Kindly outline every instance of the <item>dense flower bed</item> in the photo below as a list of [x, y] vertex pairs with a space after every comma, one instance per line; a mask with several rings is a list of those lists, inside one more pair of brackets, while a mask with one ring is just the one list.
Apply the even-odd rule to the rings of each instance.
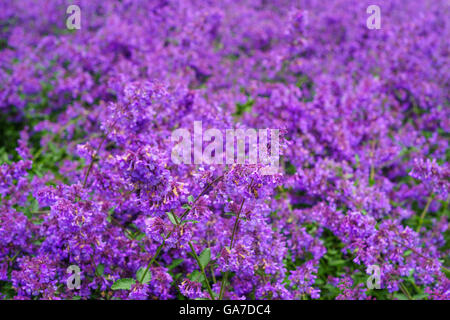
[[[61, 1], [1, 0], [0, 9], [0, 299], [364, 299], [449, 299], [449, 164], [449, 4], [444, 0], [332, 0], [277, 1], [241, 0]], [[262, 175], [259, 165], [173, 164], [171, 133], [178, 128], [192, 129], [194, 121], [202, 121], [203, 128], [277, 128], [281, 130], [281, 171], [276, 175]], [[374, 2], [381, 7], [381, 29], [369, 30], [366, 25], [366, 8]], [[81, 8], [81, 30], [66, 29], [67, 6], [73, 2]], [[375, 265], [380, 269], [380, 290], [365, 285]], [[80, 272], [67, 272], [74, 265]], [[78, 274], [80, 287], [72, 279]]]

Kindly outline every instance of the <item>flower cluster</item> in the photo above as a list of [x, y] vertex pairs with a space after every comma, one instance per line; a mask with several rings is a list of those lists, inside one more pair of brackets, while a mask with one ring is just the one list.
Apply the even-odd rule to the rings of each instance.
[[[15, 299], [450, 299], [449, 261], [449, 134], [450, 130], [448, 41], [450, 34], [446, 0], [378, 0], [382, 16], [381, 30], [366, 28], [368, 1], [334, 0], [290, 1], [232, 0], [76, 1], [81, 11], [81, 30], [67, 30], [65, 23], [68, 0], [13, 0], [0, 2], [0, 298]], [[280, 135], [280, 170], [272, 175], [263, 174], [262, 164], [176, 164], [170, 158], [175, 144], [170, 134], [179, 128], [192, 131], [195, 121], [201, 121], [203, 130], [252, 129], [278, 128]], [[79, 267], [80, 288], [69, 287], [71, 265]], [[380, 270], [379, 289], [366, 286], [374, 266]]]

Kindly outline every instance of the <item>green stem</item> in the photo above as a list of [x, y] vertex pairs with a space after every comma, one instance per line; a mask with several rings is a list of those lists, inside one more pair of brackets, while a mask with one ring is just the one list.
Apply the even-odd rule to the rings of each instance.
[[233, 228], [232, 235], [230, 243], [230, 249], [232, 248], [234, 240], [236, 235], [238, 224], [239, 224], [240, 214], [241, 213], [244, 202], [244, 200], [242, 200], [238, 214], [237, 214], [235, 223]]
[[426, 205], [419, 219], [419, 223], [417, 228], [416, 231], [416, 232], [420, 232], [421, 227], [423, 223], [423, 221], [427, 212], [428, 212], [430, 205], [433, 199], [433, 195], [430, 195], [428, 198]]
[[[89, 166], [84, 179], [83, 184], [83, 188], [85, 188], [89, 174], [93, 166], [93, 164], [101, 148], [109, 133], [110, 132], [107, 132], [102, 139], [92, 158]], [[112, 124], [111, 129], [113, 129], [118, 119]]]
[[[80, 119], [83, 117], [81, 116], [77, 116], [69, 121], [56, 132], [54, 136], [50, 139], [50, 142], [55, 142], [55, 138], [61, 134], [68, 126], [75, 123]], [[44, 150], [44, 148], [40, 148], [40, 149], [36, 151], [37, 152], [33, 154], [33, 159], [35, 159], [39, 156], [41, 155], [41, 154]]]
[[225, 284], [227, 281], [228, 276], [228, 272], [225, 272], [223, 276], [222, 283], [221, 281], [221, 286], [219, 296], [219, 300], [223, 300], [223, 297], [225, 293]]
[[370, 172], [369, 183], [371, 187], [374, 183], [375, 169], [375, 168], [373, 164], [372, 164], [370, 168]]
[[448, 203], [450, 199], [450, 195], [445, 202], [443, 206], [443, 212], [446, 212], [448, 207]]
[[[419, 252], [413, 248], [406, 245], [401, 242], [394, 239], [393, 240], [394, 242], [404, 247], [423, 258], [429, 261], [433, 261], [433, 259], [428, 257], [427, 257]], [[440, 268], [445, 272], [450, 273], [450, 270], [443, 266]]]
[[212, 265], [210, 266], [210, 270], [212, 277], [213, 282], [215, 285], [216, 281], [217, 283], [216, 278], [214, 274], [214, 270]]
[[375, 167], [373, 161], [375, 160], [371, 157], [373, 157], [375, 150], [375, 140], [372, 140], [371, 142], [371, 146], [370, 157], [372, 158], [372, 162], [370, 168], [369, 182], [369, 186], [373, 186], [375, 183]]
[[[142, 283], [143, 280], [148, 272], [149, 269], [154, 262], [158, 256], [164, 245], [166, 240], [168, 239], [173, 232], [171, 230], [163, 240], [162, 244], [158, 247], [156, 252], [154, 256], [152, 258], [147, 265], [147, 266], [140, 281]], [[193, 201], [192, 205], [195, 204], [198, 199], [208, 190], [210, 186], [222, 178], [223, 178], [223, 175], [221, 175], [206, 186], [197, 198]], [[180, 218], [181, 222], [186, 215], [190, 212], [191, 208], [187, 208]], [[176, 218], [177, 224], [179, 224], [178, 219], [178, 217], [174, 214]], [[208, 285], [209, 287], [209, 283], [207, 281]]]
[[[239, 211], [236, 217], [236, 220], [233, 229], [230, 244], [230, 251], [232, 248], [236, 233], [237, 233], [237, 229], [240, 217], [240, 214], [242, 210], [244, 202], [245, 199], [243, 199], [241, 203]], [[227, 270], [224, 275], [222, 280], [221, 285], [219, 296], [219, 300], [222, 300], [225, 293], [226, 288], [226, 284], [229, 273]]]
[[83, 188], [85, 188], [87, 181], [88, 177], [93, 166], [93, 164], [97, 155], [98, 154], [101, 147], [107, 136], [106, 134], [102, 139], [99, 145], [91, 159], [91, 161], [89, 165], [88, 169], [85, 175], [83, 183]]
[[[209, 188], [210, 187], [215, 183], [221, 179], [222, 179], [224, 175], [221, 175], [206, 186], [203, 190], [194, 200], [191, 205], [192, 206], [196, 203], [198, 199], [206, 193]], [[190, 212], [192, 208], [187, 208], [181, 216], [180, 218], [181, 220]]]
[[[208, 278], [204, 269], [204, 267], [201, 263], [199, 258], [191, 241], [188, 241], [188, 244], [195, 259], [204, 277], [207, 289], [209, 294], [211, 298], [211, 300], [215, 300], [214, 297], [214, 295], [211, 289]], [[175, 219], [175, 220], [177, 227], [180, 225], [180, 221], [176, 214], [172, 212]]]
[[204, 269], [204, 268], [201, 263], [197, 254], [196, 253], [191, 241], [188, 242], [192, 253], [202, 273], [204, 277], [207, 289], [209, 294], [211, 298], [211, 300], [215, 300], [214, 297], [214, 295], [211, 289], [208, 278]]
[[403, 293], [407, 296], [409, 300], [414, 300], [411, 296], [408, 290], [403, 284], [403, 283], [400, 282], [399, 285], [400, 283], [400, 288]]
[[163, 247], [167, 238], [170, 236], [171, 232], [163, 239], [163, 241], [159, 247], [158, 247], [156, 252], [152, 258], [149, 262], [140, 280], [138, 281], [141, 283], [143, 283], [143, 279], [144, 280], [147, 273], [148, 273], [149, 269], [156, 259]]
[[11, 267], [12, 265], [20, 253], [22, 251], [20, 250], [18, 251], [17, 251], [15, 255], [10, 259], [9, 258], [7, 259], [9, 260]]

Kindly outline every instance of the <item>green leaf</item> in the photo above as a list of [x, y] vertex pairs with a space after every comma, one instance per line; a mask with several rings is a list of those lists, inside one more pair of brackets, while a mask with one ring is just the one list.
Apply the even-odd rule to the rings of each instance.
[[205, 248], [201, 254], [200, 253], [199, 259], [200, 263], [203, 268], [207, 267], [206, 266], [209, 262], [211, 258], [211, 252], [210, 248]]
[[139, 240], [141, 240], [146, 236], [145, 233], [139, 233], [139, 234], [135, 236], [135, 240], [141, 241]]
[[181, 208], [185, 209], [189, 209], [189, 210], [193, 208], [189, 205], [187, 204], [185, 204], [181, 206], [183, 207]]
[[122, 279], [118, 279], [111, 287], [112, 290], [130, 290], [132, 285], [135, 284], [135, 280], [130, 278], [124, 278]]
[[166, 213], [168, 216], [170, 221], [175, 225], [177, 225], [177, 220], [174, 214], [175, 213], [170, 212], [166, 212]]
[[245, 112], [247, 112], [251, 110], [253, 105], [255, 101], [253, 99], [249, 98], [248, 98], [246, 102], [244, 104], [240, 103], [236, 103], [236, 112], [232, 115], [236, 116], [240, 116]]
[[105, 268], [104, 264], [99, 264], [96, 269], [96, 275], [98, 276], [102, 276], [104, 272], [104, 268]]
[[[146, 268], [141, 267], [137, 272], [136, 275], [136, 279], [139, 281], [141, 281], [143, 275], [146, 269]], [[151, 274], [150, 269], [146, 274], [143, 280], [142, 281], [143, 284], [147, 284], [151, 279]]]
[[359, 167], [360, 163], [360, 158], [358, 154], [355, 154], [355, 161], [356, 167]]
[[189, 203], [193, 203], [194, 201], [194, 197], [191, 195], [189, 195], [188, 198]]
[[338, 266], [343, 265], [348, 261], [342, 260], [333, 260], [329, 262], [329, 265], [332, 266]]
[[187, 220], [185, 220], [181, 222], [181, 226], [182, 225], [189, 222], [193, 223], [197, 223], [200, 221], [189, 219]]
[[170, 265], [168, 267], [169, 270], [171, 270], [178, 266], [179, 265], [185, 260], [183, 259], [174, 259]]
[[393, 296], [399, 300], [408, 300], [408, 299], [404, 294], [398, 293], [394, 293]]
[[202, 275], [198, 270], [194, 270], [190, 275], [189, 277], [191, 281], [197, 282], [201, 279]]
[[429, 294], [427, 293], [420, 293], [413, 296], [414, 301], [415, 300], [425, 300], [423, 299], [428, 298]]

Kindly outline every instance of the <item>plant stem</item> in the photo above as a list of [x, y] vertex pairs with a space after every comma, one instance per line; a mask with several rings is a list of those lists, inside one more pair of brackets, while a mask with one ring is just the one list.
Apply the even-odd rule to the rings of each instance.
[[[237, 230], [238, 225], [240, 217], [240, 214], [242, 210], [245, 199], [243, 199], [241, 203], [239, 211], [236, 217], [236, 220], [233, 229], [230, 244], [230, 251], [232, 248], [233, 244]], [[225, 288], [229, 271], [225, 272], [224, 276], [222, 280], [221, 285], [219, 296], [219, 300], [222, 300], [225, 293]]]
[[214, 295], [211, 289], [208, 278], [204, 269], [204, 268], [201, 263], [197, 254], [196, 253], [191, 241], [188, 242], [192, 253], [204, 277], [207, 289], [209, 294], [211, 298], [211, 300], [215, 300], [214, 297]]
[[[193, 245], [191, 241], [188, 241], [188, 244], [195, 259], [204, 277], [207, 289], [209, 294], [211, 298], [211, 300], [215, 300], [214, 297], [214, 295], [211, 289], [208, 278], [204, 269], [204, 267], [201, 263]], [[175, 217], [176, 225], [178, 226], [180, 225], [180, 221], [176, 214], [174, 213], [173, 212], [174, 219]]]
[[[91, 161], [83, 181], [83, 188], [85, 188], [87, 181], [88, 177], [93, 166], [93, 164], [101, 148], [101, 147], [109, 134], [110, 131], [108, 131], [104, 136], [101, 141], [94, 154], [91, 159]], [[118, 120], [114, 120], [116, 121], [112, 124], [111, 129], [113, 129], [115, 125]]]
[[[191, 205], [195, 204], [200, 197], [205, 194], [208, 189], [215, 183], [224, 177], [224, 175], [221, 175], [206, 186], [202, 191], [194, 200]], [[182, 214], [180, 218], [181, 220], [189, 213], [192, 208], [187, 208], [183, 214]]]
[[[154, 262], [158, 256], [164, 245], [166, 240], [170, 237], [173, 232], [174, 231], [170, 231], [164, 239], [160, 246], [158, 247], [156, 252], [152, 258], [147, 265], [147, 266], [140, 281], [142, 283], [143, 280], [148, 272], [149, 269]], [[193, 201], [192, 205], [196, 203], [196, 202], [207, 190], [213, 184], [219, 180], [224, 176], [222, 175], [221, 175], [206, 186], [197, 198]], [[182, 216], [180, 217], [180, 221], [181, 220], [190, 212], [191, 208], [187, 209], [186, 209]], [[178, 225], [179, 221], [178, 223], [178, 217], [174, 214], [177, 220], [176, 219]], [[209, 282], [208, 285], [209, 287]]]
[[89, 165], [88, 169], [85, 175], [83, 183], [83, 188], [85, 188], [89, 174], [93, 166], [93, 164], [97, 155], [98, 154], [101, 147], [107, 136], [106, 134], [102, 139], [99, 145], [91, 159], [91, 161]]
[[214, 274], [214, 270], [212, 264], [210, 267], [210, 270], [212, 278], [214, 285], [217, 281], [216, 280], [216, 278]]
[[244, 202], [244, 198], [241, 203], [239, 211], [236, 217], [236, 220], [233, 228], [232, 235], [230, 243], [230, 249], [232, 248], [234, 240], [236, 235], [238, 224], [239, 224], [240, 214], [242, 210]]
[[[78, 116], [68, 121], [65, 125], [60, 128], [50, 140], [49, 142], [55, 142], [56, 137], [58, 136], [67, 128], [72, 124], [76, 123], [78, 120], [82, 118], [82, 116]], [[33, 154], [33, 159], [35, 159], [41, 155], [44, 150], [45, 149], [41, 147], [40, 149], [36, 151], [37, 152]]]
[[372, 140], [371, 142], [371, 146], [370, 157], [372, 158], [371, 160], [372, 162], [370, 168], [369, 182], [369, 186], [373, 186], [375, 183], [374, 176], [375, 178], [375, 171], [374, 162], [373, 164], [374, 159], [372, 157], [374, 156], [375, 146], [375, 140]]
[[163, 247], [167, 238], [170, 236], [171, 232], [163, 239], [163, 241], [159, 247], [157, 249], [154, 255], [150, 261], [149, 262], [140, 280], [138, 281], [141, 283], [143, 283], [143, 279], [144, 280], [147, 273], [148, 273], [149, 269], [156, 259]]
[[21, 250], [20, 250], [18, 251], [17, 251], [13, 257], [9, 259], [8, 257], [8, 261], [9, 260], [11, 267], [12, 265], [18, 256], [21, 252]]
[[426, 205], [419, 219], [419, 223], [417, 228], [416, 231], [416, 232], [420, 232], [421, 227], [423, 223], [423, 221], [431, 203], [433, 199], [433, 195], [430, 195], [428, 198]]
[[409, 300], [414, 300], [411, 296], [408, 290], [403, 284], [404, 283], [399, 282], [401, 283], [399, 283], [401, 291], [406, 295]]
[[[425, 259], [429, 261], [433, 261], [432, 258], [427, 257], [419, 252], [413, 248], [410, 247], [406, 245], [401, 242], [394, 239], [393, 240], [394, 242], [401, 245], [410, 250], [414, 253]], [[450, 270], [444, 266], [442, 266], [441, 269], [445, 272], [450, 273]]]

